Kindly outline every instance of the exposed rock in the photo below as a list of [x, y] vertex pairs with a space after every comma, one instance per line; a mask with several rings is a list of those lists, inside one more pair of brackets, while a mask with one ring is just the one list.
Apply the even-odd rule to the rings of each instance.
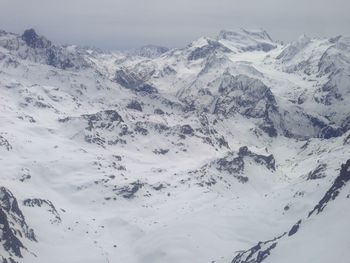
[[224, 53], [228, 53], [232, 51], [220, 43], [216, 41], [208, 39], [206, 45], [200, 47], [196, 47], [188, 56], [188, 60], [196, 60], [208, 57], [214, 53], [222, 52]]
[[299, 220], [296, 224], [292, 226], [292, 227], [288, 233], [288, 236], [291, 236], [295, 234], [299, 229], [300, 225], [302, 221], [303, 220]]
[[121, 70], [117, 70], [115, 74], [114, 81], [123, 86], [129, 89], [133, 89], [142, 84], [143, 82], [143, 80], [141, 79], [135, 74], [129, 72], [125, 69], [119, 69]]
[[127, 199], [129, 199], [134, 198], [136, 193], [144, 186], [144, 183], [143, 183], [139, 181], [136, 181], [132, 183], [131, 184], [124, 187], [119, 188], [118, 190], [118, 194]]
[[238, 112], [245, 116], [255, 118], [262, 118], [269, 119], [268, 112], [271, 110], [276, 110], [276, 100], [270, 89], [259, 80], [248, 77], [244, 75], [234, 76], [226, 72], [223, 76], [219, 88], [219, 92], [221, 95], [216, 102], [214, 113], [220, 113], [227, 115], [234, 112]]
[[264, 261], [271, 253], [271, 249], [272, 250], [277, 247], [278, 241], [278, 240], [285, 236], [286, 233], [283, 234], [273, 239], [268, 241], [260, 242], [256, 245], [250, 249], [245, 251], [239, 252], [238, 253], [232, 261], [231, 263], [260, 263]]
[[160, 56], [170, 50], [169, 49], [169, 48], [161, 46], [151, 45], [145, 45], [147, 46], [142, 46], [141, 48], [134, 50], [130, 52], [131, 55], [135, 55], [147, 58], [155, 58]]
[[122, 118], [117, 111], [113, 110], [104, 110], [106, 111], [102, 111], [95, 114], [86, 114], [81, 116], [88, 121], [88, 126], [86, 129], [90, 131], [97, 128], [102, 129], [110, 129], [117, 126], [123, 122], [124, 122]]
[[266, 166], [269, 170], [274, 171], [275, 171], [275, 160], [273, 155], [272, 154], [267, 156], [254, 153], [249, 150], [247, 146], [244, 146], [239, 149], [238, 156], [242, 158], [247, 157], [251, 157], [257, 163]]
[[142, 112], [143, 110], [141, 105], [138, 101], [134, 100], [132, 100], [132, 101], [128, 103], [126, 107], [129, 109], [131, 109]]
[[8, 151], [12, 150], [12, 146], [8, 141], [8, 140], [4, 138], [4, 137], [0, 135], [0, 147], [2, 147], [6, 149]]
[[164, 111], [162, 109], [156, 108], [154, 111], [155, 114], [160, 115], [164, 115]]
[[180, 132], [185, 135], [190, 135], [190, 136], [194, 134], [194, 130], [193, 129], [190, 125], [186, 124], [187, 125], [182, 125], [181, 128]]
[[143, 93], [146, 94], [153, 94], [158, 93], [158, 90], [153, 86], [149, 84], [145, 83], [145, 84], [138, 85], [134, 90], [137, 92]]
[[25, 41], [26, 44], [32, 48], [47, 48], [51, 46], [51, 42], [46, 39], [43, 37], [38, 36], [34, 29], [27, 29], [29, 30], [25, 30], [21, 37], [23, 41]]
[[226, 30], [221, 31], [218, 37], [219, 40], [223, 40], [230, 41], [229, 43], [239, 50], [243, 52], [256, 51], [262, 51], [267, 52], [271, 50], [276, 48], [277, 46], [265, 30], [254, 30], [256, 31], [241, 29], [233, 32], [231, 31], [224, 31]]
[[123, 118], [119, 114], [116, 110], [106, 110], [91, 114], [85, 114], [80, 117], [68, 117], [57, 120], [62, 123], [68, 123], [77, 121], [82, 122], [85, 127], [83, 131], [84, 140], [89, 143], [96, 144], [105, 147], [106, 145], [125, 144], [126, 140], [121, 138], [131, 133], [132, 133], [129, 128], [124, 122]]
[[154, 152], [153, 153], [157, 154], [158, 155], [164, 155], [168, 153], [169, 151], [169, 149], [156, 149], [152, 151]]
[[312, 180], [324, 178], [326, 176], [324, 172], [326, 171], [327, 167], [327, 165], [325, 164], [319, 164], [315, 169], [309, 172], [307, 176], [307, 180]]
[[144, 123], [137, 122], [135, 127], [134, 130], [136, 133], [141, 134], [145, 136], [149, 134], [148, 128], [147, 130], [144, 126], [143, 128], [144, 124]]
[[4, 187], [0, 187], [0, 223], [1, 227], [0, 238], [0, 243], [3, 247], [4, 251], [8, 252], [9, 258], [4, 257], [10, 262], [15, 262], [12, 257], [22, 258], [22, 251], [27, 249], [23, 244], [22, 240], [25, 238], [32, 241], [37, 241], [33, 230], [29, 228], [21, 211], [19, 208], [18, 203], [16, 199], [13, 195], [8, 189]]
[[41, 199], [37, 198], [33, 198], [31, 199], [26, 199], [23, 201], [23, 205], [30, 207], [46, 207], [47, 211], [53, 216], [53, 219], [50, 219], [51, 223], [59, 223], [62, 221], [60, 216], [58, 212], [55, 207], [50, 200]]
[[314, 208], [311, 212], [310, 210], [308, 217], [315, 213], [318, 214], [323, 211], [329, 202], [333, 200], [339, 195], [340, 191], [350, 179], [350, 160], [349, 160], [344, 164], [342, 164], [340, 174], [335, 180], [330, 188], [326, 193], [324, 196]]
[[[232, 263], [260, 263], [266, 259], [269, 256], [272, 249], [276, 248], [279, 239], [284, 238], [288, 238], [296, 234], [299, 230], [301, 226], [303, 221], [299, 220], [297, 223], [292, 226], [288, 233], [289, 234], [285, 233], [272, 240], [264, 242], [260, 242], [255, 246], [245, 251], [239, 252], [238, 253], [233, 260]], [[350, 179], [350, 159], [344, 164], [342, 164], [340, 173], [330, 188], [319, 202], [314, 208], [308, 215], [306, 220], [312, 215], [318, 215], [327, 205], [330, 201], [335, 199], [339, 195], [340, 191]]]

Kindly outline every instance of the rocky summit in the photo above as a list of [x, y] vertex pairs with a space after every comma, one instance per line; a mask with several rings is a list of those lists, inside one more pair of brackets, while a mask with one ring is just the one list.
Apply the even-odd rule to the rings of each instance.
[[287, 45], [273, 40], [265, 30], [221, 31], [216, 38], [202, 37], [182, 48], [173, 49], [151, 45], [124, 52], [104, 52], [97, 49], [55, 44], [31, 28], [20, 34], [0, 31], [0, 263], [94, 263], [111, 262], [146, 263], [225, 263], [310, 263], [349, 262], [350, 204], [350, 38], [342, 36], [330, 38], [311, 38], [305, 35]]

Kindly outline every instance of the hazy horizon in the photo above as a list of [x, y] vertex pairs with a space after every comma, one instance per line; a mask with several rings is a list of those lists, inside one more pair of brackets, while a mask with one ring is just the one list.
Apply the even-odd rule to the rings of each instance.
[[327, 37], [339, 35], [350, 35], [350, 17], [347, 13], [350, 4], [347, 0], [322, 1], [310, 0], [306, 3], [300, 0], [292, 1], [288, 0], [244, 1], [240, 0], [236, 1], [222, 0], [220, 2], [208, 0], [193, 0], [189, 1], [181, 0], [176, 1], [156, 0], [143, 1], [131, 0], [127, 1], [121, 0], [92, 0], [88, 1], [78, 0], [73, 1], [63, 0], [59, 1], [41, 0], [24, 1], [14, 0], [0, 0], [0, 24], [1, 29], [21, 34], [25, 29], [33, 28], [40, 34], [59, 44], [75, 44], [85, 46], [94, 46], [106, 50], [119, 50], [135, 48], [149, 44], [160, 45], [170, 47], [182, 47], [201, 36], [213, 37], [221, 30], [236, 30], [240, 28], [253, 29], [262, 28], [266, 30], [274, 40], [289, 42], [295, 40], [299, 35], [306, 34], [312, 37]]

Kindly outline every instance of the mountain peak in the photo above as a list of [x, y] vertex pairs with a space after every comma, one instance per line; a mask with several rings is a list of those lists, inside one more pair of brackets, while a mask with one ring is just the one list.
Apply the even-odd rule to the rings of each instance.
[[33, 48], [44, 48], [50, 46], [51, 46], [51, 42], [44, 37], [43, 36], [39, 36], [33, 28], [32, 28], [25, 30], [21, 37], [22, 40], [29, 46]]
[[252, 39], [259, 40], [263, 40], [273, 42], [273, 41], [269, 34], [268, 34], [266, 30], [262, 29], [248, 29], [240, 28], [239, 30], [233, 31], [225, 30], [221, 30], [218, 36], [219, 39], [229, 39], [233, 37], [248, 37]]
[[242, 29], [242, 28], [236, 31], [232, 31], [222, 30], [217, 37], [217, 40], [225, 43], [235, 47], [242, 51], [252, 51], [256, 50], [268, 52], [272, 49], [276, 48], [276, 44], [265, 30], [261, 29], [252, 30]]
[[128, 52], [132, 55], [135, 55], [148, 58], [155, 58], [160, 56], [164, 53], [170, 50], [169, 49], [169, 48], [162, 46], [155, 45], [149, 44], [150, 45], [145, 45], [137, 49], [133, 50], [130, 52]]

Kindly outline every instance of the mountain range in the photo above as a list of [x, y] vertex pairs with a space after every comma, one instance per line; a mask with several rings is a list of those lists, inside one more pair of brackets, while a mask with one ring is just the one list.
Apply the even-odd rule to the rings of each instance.
[[0, 263], [62, 263], [110, 263], [114, 262], [143, 263], [224, 263], [308, 263], [349, 262], [350, 172], [350, 37], [313, 38], [303, 35], [293, 42], [285, 44], [273, 40], [265, 30], [221, 31], [215, 38], [202, 37], [181, 48], [172, 49], [151, 45], [124, 52], [109, 52], [72, 45], [57, 45], [31, 28], [20, 34], [0, 30], [0, 253]]

